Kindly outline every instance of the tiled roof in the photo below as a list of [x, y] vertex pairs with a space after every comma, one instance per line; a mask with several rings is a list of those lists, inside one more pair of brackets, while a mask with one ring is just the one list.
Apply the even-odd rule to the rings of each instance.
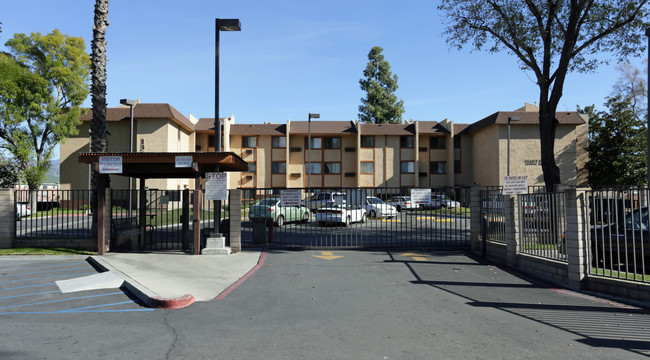
[[[315, 120], [311, 122], [311, 134], [322, 134], [357, 133], [356, 128], [353, 121], [319, 121]], [[309, 134], [309, 121], [290, 121], [290, 134]]]
[[360, 133], [363, 135], [415, 135], [415, 126], [412, 124], [360, 124]]
[[[134, 118], [165, 118], [174, 120], [187, 130], [194, 130], [195, 126], [183, 115], [177, 110], [169, 104], [163, 103], [158, 104], [154, 103], [139, 103], [134, 106]], [[122, 107], [112, 108], [107, 108], [106, 118], [106, 122], [128, 120], [130, 116], [130, 109], [127, 105]], [[92, 109], [88, 109], [80, 118], [81, 121], [91, 121], [92, 117]]]
[[232, 124], [230, 127], [230, 133], [233, 135], [241, 135], [245, 136], [260, 135], [265, 135], [286, 136], [286, 124]]
[[[214, 131], [214, 118], [200, 118], [194, 126], [195, 131]], [[221, 118], [222, 120], [222, 124], [224, 123], [225, 119], [226, 118]]]

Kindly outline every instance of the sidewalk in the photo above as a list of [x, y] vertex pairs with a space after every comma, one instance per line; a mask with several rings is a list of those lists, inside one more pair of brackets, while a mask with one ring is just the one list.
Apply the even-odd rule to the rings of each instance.
[[148, 306], [174, 309], [187, 306], [196, 301], [208, 301], [213, 300], [253, 270], [262, 265], [264, 257], [262, 249], [247, 249], [238, 253], [227, 255], [190, 255], [182, 253], [109, 253], [103, 256], [91, 256], [87, 260], [99, 268], [113, 273], [124, 280], [124, 286]]

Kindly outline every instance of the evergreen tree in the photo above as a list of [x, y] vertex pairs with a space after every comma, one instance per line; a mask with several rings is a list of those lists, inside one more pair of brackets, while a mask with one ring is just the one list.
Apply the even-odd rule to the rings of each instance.
[[589, 157], [587, 164], [590, 185], [634, 185], [646, 183], [647, 147], [647, 129], [644, 121], [635, 116], [634, 108], [629, 98], [619, 95], [608, 99], [606, 105], [609, 110], [600, 112], [596, 111], [593, 105], [585, 108], [583, 112], [589, 116], [589, 143], [588, 147]]
[[403, 100], [397, 100], [397, 96], [393, 93], [398, 89], [397, 81], [398, 79], [397, 75], [393, 75], [390, 70], [390, 64], [384, 58], [382, 54], [383, 49], [378, 46], [374, 46], [368, 55], [369, 62], [363, 73], [364, 77], [359, 81], [361, 87], [367, 94], [366, 98], [361, 98], [362, 104], [359, 108], [359, 119], [365, 123], [401, 123], [404, 110]]

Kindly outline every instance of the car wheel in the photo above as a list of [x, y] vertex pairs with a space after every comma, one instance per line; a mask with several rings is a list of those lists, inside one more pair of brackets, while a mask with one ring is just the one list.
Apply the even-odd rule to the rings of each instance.
[[401, 212], [402, 209], [400, 205], [397, 205], [396, 210], [399, 212]]
[[344, 225], [346, 227], [350, 225], [350, 216], [347, 216], [345, 220]]
[[276, 220], [276, 226], [278, 227], [282, 227], [284, 224], [284, 217], [281, 215], [279, 215]]
[[362, 214], [361, 223], [365, 223], [366, 219], [366, 214], [364, 214], [366, 213]]
[[421, 205], [420, 203], [419, 208], [421, 211], [425, 210], [425, 207], [422, 203]]
[[309, 220], [310, 216], [309, 212], [305, 212], [303, 215], [302, 220], [303, 223], [307, 223]]
[[376, 218], [376, 212], [373, 210], [371, 210], [369, 214], [369, 217], [372, 218]]

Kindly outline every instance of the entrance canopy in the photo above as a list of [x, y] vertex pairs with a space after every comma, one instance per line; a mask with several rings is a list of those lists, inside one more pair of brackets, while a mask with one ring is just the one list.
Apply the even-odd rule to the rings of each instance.
[[[220, 171], [224, 172], [237, 171], [248, 171], [248, 163], [234, 153], [230, 152], [195, 152], [165, 153], [152, 153], [148, 152], [132, 153], [79, 153], [79, 162], [89, 164], [98, 164], [100, 156], [122, 156], [122, 174], [112, 174], [136, 178], [142, 178], [146, 179], [155, 178], [190, 178], [203, 177], [205, 173], [215, 171], [217, 165]], [[192, 157], [192, 167], [176, 167], [176, 160], [177, 156]]]

